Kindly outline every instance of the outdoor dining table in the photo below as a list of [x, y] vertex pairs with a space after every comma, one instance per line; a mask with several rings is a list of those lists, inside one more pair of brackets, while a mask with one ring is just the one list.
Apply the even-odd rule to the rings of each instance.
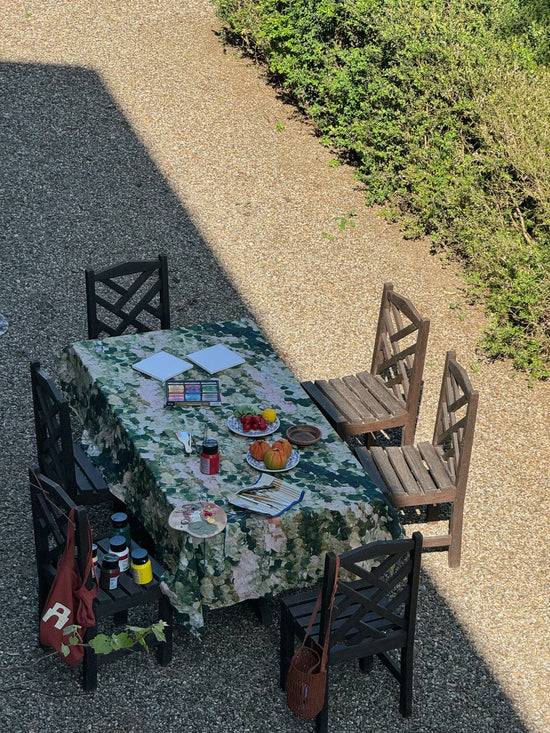
[[[242, 319], [74, 343], [64, 349], [60, 362], [61, 384], [84, 428], [83, 441], [94, 461], [101, 467], [113, 493], [122, 499], [153, 538], [158, 558], [167, 568], [163, 586], [178, 614], [178, 619], [197, 635], [204, 627], [203, 610], [224, 607], [246, 600], [272, 597], [286, 590], [314, 585], [322, 576], [325, 552], [330, 549], [338, 553], [374, 540], [387, 540], [403, 534], [394, 510], [311, 400], [252, 320]], [[245, 459], [252, 439], [229, 430], [227, 422], [240, 404], [274, 409], [280, 422], [279, 430], [266, 440], [284, 437], [288, 428], [296, 424], [314, 425], [321, 431], [321, 439], [311, 446], [294, 446], [298, 454], [298, 465], [278, 476], [304, 493], [303, 499], [279, 516], [272, 517], [238, 508], [229, 501], [237, 491], [251, 485], [260, 473]], [[221, 343], [242, 357], [244, 362], [212, 375], [220, 381], [221, 404], [167, 407], [164, 383], [132, 368], [135, 363], [162, 350], [184, 359], [188, 354]], [[200, 499], [214, 502], [227, 512], [227, 525], [221, 533], [202, 540], [169, 526], [168, 517], [179, 504]], [[205, 433], [219, 442], [220, 472], [209, 476], [201, 473], [198, 453], [186, 454], [175, 433], [186, 429], [200, 444]], [[211, 378], [196, 365], [178, 378], [183, 380]]]

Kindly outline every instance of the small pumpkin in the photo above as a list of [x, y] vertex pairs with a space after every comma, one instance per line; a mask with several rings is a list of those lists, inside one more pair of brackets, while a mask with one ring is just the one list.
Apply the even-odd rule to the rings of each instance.
[[286, 465], [288, 461], [287, 457], [280, 448], [273, 448], [273, 447], [265, 453], [263, 460], [266, 467], [271, 470], [279, 470], [283, 469]]
[[263, 461], [265, 455], [267, 451], [269, 451], [271, 447], [269, 443], [262, 439], [260, 439], [255, 441], [250, 445], [249, 450], [250, 455], [256, 460]]
[[283, 438], [280, 438], [273, 443], [271, 447], [274, 448], [280, 448], [288, 460], [290, 458], [292, 451], [292, 447], [289, 441]]

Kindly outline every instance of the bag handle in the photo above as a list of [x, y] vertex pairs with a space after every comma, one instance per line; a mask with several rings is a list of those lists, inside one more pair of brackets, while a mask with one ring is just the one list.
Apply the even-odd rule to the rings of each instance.
[[[327, 627], [327, 631], [322, 649], [321, 662], [321, 670], [325, 669], [328, 656], [328, 650], [330, 638], [331, 627], [333, 606], [338, 584], [338, 577], [340, 565], [340, 560], [338, 556], [336, 556], [336, 561], [334, 581], [329, 607], [329, 617]], [[311, 631], [313, 623], [319, 611], [321, 603], [323, 589], [321, 589], [318, 596], [300, 649], [304, 648]]]

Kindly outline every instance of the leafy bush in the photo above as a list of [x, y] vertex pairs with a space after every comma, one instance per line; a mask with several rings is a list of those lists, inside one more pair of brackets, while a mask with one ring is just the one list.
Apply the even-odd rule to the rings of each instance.
[[272, 76], [289, 97], [314, 120], [325, 144], [338, 148], [355, 163], [358, 177], [366, 184], [367, 203], [386, 203], [389, 216], [398, 218], [407, 236], [431, 235], [434, 245], [444, 247], [461, 259], [474, 292], [484, 297], [493, 322], [483, 341], [490, 355], [512, 357], [516, 366], [538, 378], [550, 375], [550, 136], [545, 126], [550, 116], [550, 9], [546, 0], [260, 0], [216, 0], [220, 16], [253, 54], [265, 61]]

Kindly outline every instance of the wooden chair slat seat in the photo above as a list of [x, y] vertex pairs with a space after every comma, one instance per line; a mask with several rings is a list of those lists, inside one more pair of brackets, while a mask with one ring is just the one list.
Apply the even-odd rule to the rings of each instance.
[[88, 268], [85, 272], [87, 302], [88, 338], [95, 339], [104, 334], [108, 336], [117, 336], [129, 332], [145, 332], [153, 330], [170, 328], [170, 314], [167, 257], [159, 254], [158, 259], [153, 261], [135, 261], [122, 263], [99, 270]]
[[432, 442], [421, 442], [415, 447], [410, 445], [382, 447], [378, 446], [359, 446], [355, 448], [356, 455], [372, 477], [374, 466], [386, 488], [387, 496], [397, 508], [427, 506], [427, 521], [439, 521], [439, 507], [443, 504], [451, 504], [448, 534], [424, 537], [424, 547], [448, 550], [448, 562], [452, 568], [460, 565], [464, 502], [471, 455], [479, 395], [473, 388], [464, 369], [456, 360], [455, 351], [447, 352]]
[[429, 329], [429, 319], [421, 316], [408, 298], [394, 292], [392, 283], [385, 283], [383, 290], [371, 368], [353, 375], [326, 380], [304, 381], [301, 385], [342, 437], [402, 427], [402, 444], [413, 444], [417, 416], [421, 393], [422, 379]]
[[442, 454], [435, 446], [428, 442], [420, 442], [417, 447], [418, 453], [423, 459], [433, 480], [440, 491], [454, 487], [454, 480], [447, 467]]
[[426, 467], [422, 461], [418, 453], [413, 446], [403, 446], [403, 455], [406, 461], [408, 467], [412, 473], [418, 485], [423, 487], [424, 491], [433, 491], [437, 490], [437, 486]]
[[[416, 531], [411, 539], [375, 542], [340, 555], [340, 570], [330, 629], [328, 667], [357, 658], [362, 672], [370, 671], [374, 656], [378, 657], [400, 683], [400, 711], [405, 717], [412, 713], [414, 639], [422, 541], [422, 535]], [[295, 640], [303, 641], [320, 589], [314, 589], [281, 598], [280, 686], [284, 689], [291, 658], [294, 652]], [[311, 636], [322, 645], [327, 635], [330, 598], [336, 574], [336, 556], [329, 551], [325, 558], [325, 569], [321, 591], [321, 607], [312, 625]], [[329, 689], [327, 673], [325, 704], [316, 719], [316, 733], [325, 733], [328, 729]], [[387, 653], [397, 649], [401, 658], [398, 666]]]
[[[55, 577], [57, 563], [65, 547], [66, 538], [67, 516], [71, 509], [75, 509], [77, 530], [75, 535], [78, 558], [88, 557], [88, 532], [79, 532], [77, 528], [87, 526], [86, 508], [77, 505], [62, 487], [35, 469], [28, 471], [35, 542], [38, 582], [39, 620], [42, 615], [49, 591]], [[165, 569], [151, 556], [153, 580], [145, 585], [137, 585], [129, 574], [120, 573], [117, 589], [107, 590], [99, 589], [93, 605], [96, 622], [103, 618], [112, 617], [115, 625], [127, 624], [128, 610], [154, 602], [158, 604], [158, 618], [169, 624], [165, 629], [166, 642], [158, 642], [153, 638], [147, 638], [148, 647], [156, 647], [158, 664], [167, 665], [172, 659], [172, 606], [161, 590], [161, 578]], [[86, 647], [83, 660], [83, 686], [86, 691], [96, 690], [98, 666], [114, 661], [128, 653], [128, 649], [106, 655], [96, 655], [91, 647]], [[97, 541], [99, 562], [109, 547], [109, 538]], [[83, 641], [90, 641], [98, 632], [97, 622], [95, 627], [88, 628]], [[132, 542], [132, 550], [139, 546]]]
[[86, 506], [112, 502], [113, 497], [103, 476], [79, 444], [73, 443], [69, 406], [67, 401], [48, 374], [40, 366], [40, 362], [34, 361], [30, 366], [35, 425], [37, 456], [41, 473], [62, 486], [75, 502]]
[[[397, 396], [387, 388], [392, 381], [390, 378], [386, 381], [379, 375], [372, 375], [369, 371], [364, 371], [357, 374], [357, 379], [372, 396], [378, 405], [391, 416], [403, 416], [406, 412], [406, 402], [401, 396]], [[387, 416], [382, 415], [383, 418]]]

